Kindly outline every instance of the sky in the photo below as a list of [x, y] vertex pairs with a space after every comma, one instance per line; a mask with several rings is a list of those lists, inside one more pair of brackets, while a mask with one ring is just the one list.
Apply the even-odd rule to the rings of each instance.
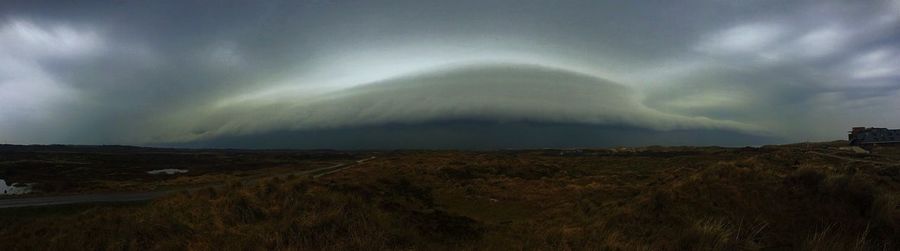
[[852, 125], [900, 128], [900, 0], [845, 1], [713, 0], [673, 1], [379, 1], [6, 1], [0, 2], [0, 144], [116, 144], [214, 147], [385, 148], [424, 147], [460, 148], [477, 147], [547, 147], [653, 144], [693, 145], [702, 144], [743, 145], [843, 139]]

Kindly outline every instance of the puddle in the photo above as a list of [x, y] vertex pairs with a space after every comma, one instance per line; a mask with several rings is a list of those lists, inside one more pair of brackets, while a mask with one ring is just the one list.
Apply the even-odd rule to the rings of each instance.
[[185, 169], [158, 169], [160, 170], [155, 170], [146, 172], [146, 173], [151, 174], [165, 174], [169, 175], [181, 173], [186, 173], [189, 171]]
[[17, 195], [30, 193], [32, 190], [32, 184], [27, 184], [13, 183], [8, 185], [4, 179], [0, 179], [0, 195]]

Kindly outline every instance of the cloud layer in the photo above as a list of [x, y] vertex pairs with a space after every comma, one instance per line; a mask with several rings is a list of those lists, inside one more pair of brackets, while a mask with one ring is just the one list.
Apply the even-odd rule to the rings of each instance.
[[[206, 106], [183, 114], [192, 118], [180, 117], [169, 118], [170, 126], [182, 121], [190, 121], [181, 128], [166, 128], [164, 139], [196, 140], [231, 135], [252, 134], [284, 129], [299, 130], [313, 130], [368, 126], [387, 124], [413, 124], [452, 120], [471, 120], [497, 122], [516, 122], [569, 123], [625, 126], [663, 131], [691, 129], [714, 129], [739, 131], [758, 134], [765, 132], [749, 124], [698, 117], [690, 117], [663, 113], [646, 107], [640, 103], [633, 89], [601, 79], [569, 71], [531, 65], [501, 64], [474, 64], [413, 74], [323, 94], [307, 99], [299, 99], [294, 95], [265, 95], [230, 103]], [[170, 135], [174, 132], [183, 132], [179, 135]]]
[[585, 1], [465, 1], [435, 2], [413, 1], [311, 1], [221, 2], [214, 5], [190, 1], [112, 2], [14, 1], [0, 3], [0, 143], [152, 144], [162, 142], [177, 142], [290, 130], [316, 130], [459, 119], [502, 121], [533, 121], [587, 125], [627, 125], [661, 132], [685, 129], [727, 130], [779, 136], [784, 142], [839, 139], [850, 126], [900, 127], [900, 59], [900, 0], [838, 1], [726, 1], [706, 0], [658, 3]]

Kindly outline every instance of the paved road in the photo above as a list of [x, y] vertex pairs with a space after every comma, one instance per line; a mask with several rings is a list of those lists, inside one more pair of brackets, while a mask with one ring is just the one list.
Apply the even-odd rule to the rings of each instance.
[[[186, 191], [193, 191], [203, 189], [221, 187], [226, 185], [224, 182], [224, 183], [176, 189], [145, 192], [133, 192], [107, 193], [72, 195], [21, 198], [0, 200], [0, 208], [12, 208], [71, 204], [105, 202], [128, 202], [149, 200], [169, 194]], [[374, 159], [375, 157], [368, 158], [349, 163], [339, 164], [332, 166], [302, 171], [283, 173], [276, 175], [258, 175], [244, 178], [239, 181], [245, 184], [256, 182], [266, 178], [281, 177], [285, 177], [291, 175], [311, 175], [315, 178], [334, 173], [364, 162]]]

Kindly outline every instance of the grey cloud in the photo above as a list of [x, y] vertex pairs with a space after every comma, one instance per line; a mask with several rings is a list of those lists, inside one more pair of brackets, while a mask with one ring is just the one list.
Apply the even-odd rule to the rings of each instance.
[[[897, 122], [888, 122], [879, 115], [892, 110], [892, 103], [884, 100], [896, 99], [899, 78], [894, 76], [896, 63], [889, 57], [895, 50], [892, 44], [884, 42], [896, 40], [900, 14], [896, 1], [820, 1], [815, 4], [806, 4], [783, 9], [783, 15], [774, 15], [770, 12], [758, 13], [754, 16], [733, 22], [699, 37], [692, 49], [699, 53], [691, 58], [692, 66], [664, 75], [665, 79], [652, 79], [665, 83], [646, 88], [647, 97], [645, 104], [667, 112], [741, 121], [752, 121], [778, 132], [792, 140], [830, 140], [850, 126], [879, 124], [885, 126], [897, 126]], [[869, 103], [864, 108], [848, 105], [861, 102]]]
[[648, 106], [671, 113], [695, 116], [705, 116], [716, 119], [724, 119], [738, 121], [753, 121], [758, 125], [779, 133], [783, 136], [802, 134], [804, 129], [811, 125], [803, 117], [818, 110], [809, 100], [817, 94], [827, 91], [816, 84], [818, 80], [797, 72], [801, 71], [782, 65], [777, 67], [763, 68], [744, 68], [712, 67], [695, 71], [690, 76], [673, 80], [669, 86], [657, 88], [647, 91], [645, 102]]
[[[337, 127], [399, 122], [406, 123], [458, 116], [507, 120], [528, 119], [572, 123], [623, 123], [656, 130], [712, 127], [745, 130], [759, 127], [792, 140], [838, 138], [846, 126], [861, 124], [900, 127], [900, 120], [882, 115], [897, 108], [900, 64], [895, 59], [900, 49], [900, 4], [896, 1], [721, 1], [715, 0], [643, 2], [563, 1], [220, 1], [213, 4], [201, 1], [84, 1], [72, 2], [12, 0], [0, 4], [0, 67], [0, 143], [119, 143], [142, 144], [169, 139], [192, 139], [203, 133], [219, 136], [281, 130], [307, 130], [309, 125]], [[526, 89], [513, 91], [519, 97], [501, 101], [509, 87], [499, 84], [482, 93], [466, 87], [469, 79], [454, 75], [453, 83], [388, 91], [385, 87], [358, 85], [397, 77], [450, 64], [470, 64], [483, 61], [541, 65], [577, 71], [623, 85], [622, 95], [601, 80], [582, 85], [567, 85], [560, 80], [576, 80], [568, 75], [519, 86]], [[439, 96], [438, 89], [457, 96], [428, 99], [425, 108], [411, 107], [426, 98]], [[631, 104], [627, 107], [579, 95], [594, 92], [599, 97]], [[402, 94], [406, 96], [391, 105], [379, 101]], [[34, 34], [14, 31], [17, 23]], [[498, 76], [491, 79], [523, 82]], [[513, 75], [528, 75], [518, 70]]]
[[[195, 118], [181, 128], [167, 128], [165, 133], [180, 132], [184, 134], [158, 138], [157, 140], [191, 140], [229, 135], [251, 134], [281, 129], [312, 130], [365, 126], [395, 123], [411, 124], [445, 120], [522, 121], [608, 125], [621, 125], [656, 130], [697, 129], [718, 129], [760, 134], [764, 132], [752, 125], [738, 122], [667, 114], [640, 105], [634, 90], [599, 78], [563, 70], [530, 65], [488, 64], [474, 64], [415, 74], [325, 94], [310, 100], [299, 100], [291, 95], [278, 97], [266, 96], [221, 106], [212, 106], [186, 112], [181, 116]], [[176, 117], [165, 123], [170, 124], [188, 120], [182, 117]], [[202, 132], [194, 136], [183, 135], [188, 132], [194, 134]]]

